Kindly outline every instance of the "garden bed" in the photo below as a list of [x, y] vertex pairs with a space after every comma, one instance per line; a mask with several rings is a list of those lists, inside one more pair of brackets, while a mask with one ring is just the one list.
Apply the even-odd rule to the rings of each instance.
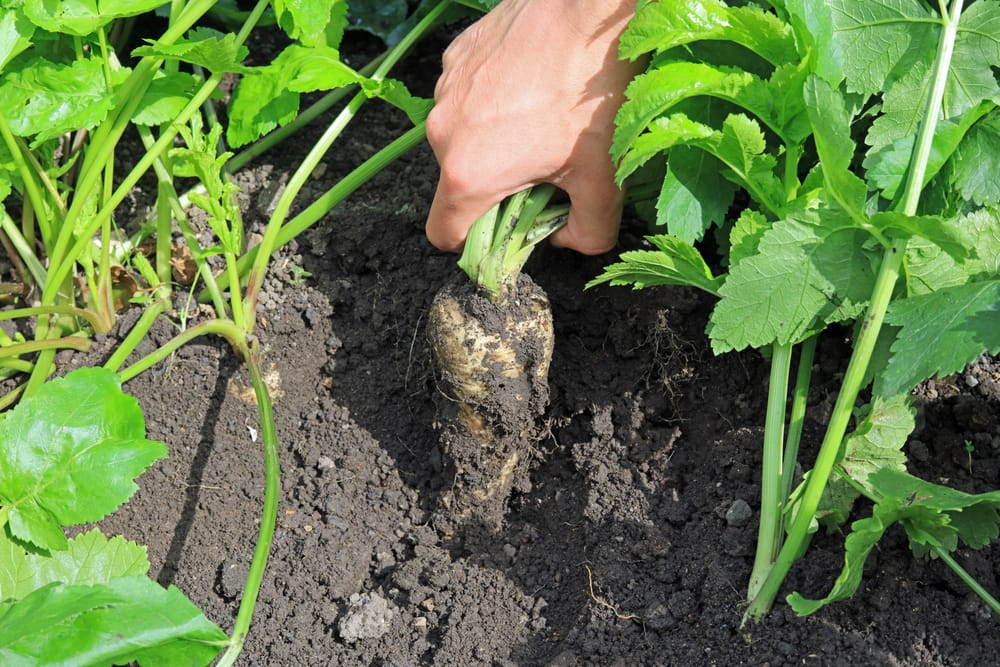
[[[529, 484], [515, 490], [502, 532], [467, 551], [442, 542], [429, 519], [446, 479], [435, 426], [435, 385], [423, 318], [435, 291], [455, 274], [455, 258], [431, 249], [421, 228], [437, 179], [431, 151], [422, 146], [379, 176], [274, 260], [260, 303], [259, 331], [276, 411], [283, 475], [278, 531], [242, 665], [755, 665], [766, 664], [979, 665], [1000, 654], [998, 619], [941, 562], [915, 560], [901, 528], [894, 527], [868, 560], [862, 590], [853, 598], [800, 620], [780, 601], [764, 623], [739, 630], [754, 549], [768, 364], [754, 351], [714, 358], [703, 335], [711, 301], [687, 288], [659, 288], [638, 293], [622, 288], [582, 289], [616, 255], [588, 258], [548, 248], [536, 252], [526, 269], [551, 297], [557, 334], [545, 435], [535, 446]], [[257, 420], [249, 377], [227, 345], [203, 338], [125, 386], [145, 409], [150, 438], [166, 441], [171, 455], [139, 479], [141, 491], [103, 526], [148, 546], [154, 579], [178, 586], [224, 629], [232, 625], [253, 547], [263, 487], [263, 456], [255, 441]], [[926, 386], [909, 452], [915, 474], [972, 492], [1000, 488], [999, 368], [985, 358], [967, 372]], [[309, 187], [317, 194], [408, 124], [402, 113], [368, 107]], [[308, 136], [280, 156], [258, 161], [240, 173], [241, 203], [250, 228], [264, 220]], [[823, 596], [841, 569], [843, 536], [820, 534], [791, 573], [784, 590]], [[805, 435], [805, 461], [813, 456], [846, 348], [826, 337]], [[991, 591], [1000, 590], [1000, 554], [995, 545], [982, 551], [958, 550], [956, 559]], [[424, 47], [400, 76], [420, 94], [429, 95], [443, 40]], [[100, 359], [115, 345], [112, 333], [81, 361]], [[635, 248], [640, 230], [626, 226], [621, 245]], [[176, 333], [161, 322], [148, 348]]]

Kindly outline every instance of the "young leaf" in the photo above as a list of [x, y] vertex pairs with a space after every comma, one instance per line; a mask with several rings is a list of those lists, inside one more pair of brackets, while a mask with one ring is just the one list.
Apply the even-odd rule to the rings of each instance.
[[825, 81], [815, 76], [810, 76], [805, 83], [803, 92], [817, 150], [822, 166], [822, 171], [828, 194], [856, 219], [863, 219], [865, 202], [867, 198], [867, 185], [850, 170], [856, 147], [850, 135], [851, 115], [848, 111], [843, 96]]
[[54, 582], [76, 585], [87, 585], [110, 582], [113, 578], [123, 576], [145, 576], [149, 568], [146, 548], [119, 536], [107, 538], [97, 528], [69, 540], [66, 551], [54, 551], [48, 556], [28, 553], [19, 545], [6, 537], [4, 531], [0, 531], [0, 600], [17, 600], [25, 597], [31, 592]]
[[190, 100], [200, 83], [199, 79], [185, 72], [160, 70], [156, 74], [131, 119], [136, 125], [155, 126], [173, 121]]
[[906, 394], [885, 398], [877, 395], [868, 409], [868, 413], [854, 432], [844, 439], [844, 454], [840, 464], [841, 469], [853, 480], [864, 488], [872, 490], [869, 478], [881, 469], [904, 471], [906, 458], [902, 451], [907, 438], [915, 426], [915, 412]]
[[107, 583], [84, 586], [53, 583], [37, 590], [15, 603], [0, 603], [0, 663], [7, 665], [47, 665], [66, 664], [66, 656], [73, 656], [73, 664], [86, 665], [125, 664], [135, 660], [144, 666], [205, 665], [212, 660], [227, 641], [227, 635], [209, 620], [175, 587], [165, 589], [146, 577], [118, 577]]
[[606, 267], [601, 275], [587, 283], [587, 288], [604, 283], [615, 285], [632, 285], [635, 290], [656, 285], [685, 285], [697, 287], [717, 296], [724, 278], [714, 276], [696, 249], [679, 239], [666, 235], [645, 237], [658, 249], [654, 251], [643, 250], [621, 253], [621, 262]]
[[800, 114], [790, 114], [784, 78], [780, 79], [782, 84], [777, 91], [768, 82], [741, 70], [688, 62], [671, 62], [657, 67], [635, 78], [626, 90], [626, 98], [617, 115], [612, 152], [614, 158], [619, 161], [639, 135], [659, 117], [684, 100], [700, 96], [716, 97], [741, 107], [758, 118], [780, 137], [788, 139], [801, 134], [800, 124], [794, 121]]
[[0, 421], [0, 505], [9, 510], [9, 528], [15, 538], [49, 550], [65, 550], [67, 542], [58, 526], [97, 521], [126, 501], [138, 488], [132, 480], [153, 462], [166, 456], [166, 448], [162, 443], [146, 440], [143, 415], [135, 399], [121, 392], [119, 379], [114, 373], [100, 368], [85, 368], [44, 384], [34, 395], [24, 399]]
[[640, 7], [621, 38], [619, 50], [622, 58], [634, 59], [648, 52], [661, 53], [670, 49], [703, 40], [725, 40], [737, 43], [756, 53], [775, 66], [795, 61], [798, 57], [791, 28], [773, 14], [754, 6], [730, 7], [719, 0], [667, 0], [662, 2], [651, 2]]
[[746, 258], [756, 254], [759, 243], [764, 233], [772, 226], [763, 215], [751, 209], [743, 209], [735, 223], [730, 234], [729, 262], [731, 266], [736, 264]]
[[34, 24], [51, 32], [70, 34], [80, 36], [90, 35], [116, 18], [135, 16], [151, 11], [162, 4], [162, 0], [85, 0], [61, 0], [55, 3], [51, 0], [24, 0], [24, 12]]
[[231, 33], [225, 34], [209, 28], [199, 27], [190, 31], [188, 37], [169, 44], [165, 44], [152, 40], [146, 40], [150, 45], [134, 48], [132, 55], [138, 57], [149, 56], [179, 61], [198, 65], [214, 73], [232, 72], [237, 73], [246, 73], [253, 70], [241, 64], [249, 52], [246, 47], [236, 44], [236, 35]]
[[709, 324], [709, 332], [715, 353], [752, 347], [758, 348], [774, 342], [785, 344], [800, 341], [818, 325], [856, 317], [869, 297], [874, 278], [870, 262], [863, 249], [867, 234], [851, 224], [843, 213], [830, 209], [795, 211], [776, 223], [761, 238], [756, 255], [746, 258], [732, 266], [728, 279], [720, 291], [722, 298], [713, 311]]
[[880, 392], [887, 394], [906, 393], [919, 382], [933, 375], [944, 375], [959, 371], [986, 350], [994, 354], [1000, 350], [1000, 280], [991, 280], [946, 288], [939, 291], [892, 302], [885, 320], [902, 328], [891, 349], [892, 356], [881, 379]]
[[359, 75], [340, 61], [339, 54], [334, 48], [306, 47], [291, 44], [268, 66], [256, 68], [242, 77], [234, 91], [228, 112], [230, 121], [227, 130], [227, 140], [230, 146], [238, 147], [248, 143], [295, 118], [299, 107], [299, 93], [335, 88], [359, 82]]
[[412, 95], [403, 82], [394, 79], [389, 78], [379, 81], [368, 79], [362, 79], [362, 89], [369, 98], [376, 97], [391, 104], [406, 113], [410, 121], [415, 125], [425, 120], [433, 105], [433, 100]]
[[[339, 47], [347, 21], [348, 2], [344, 0], [327, 0], [320, 2], [313, 0], [276, 0], [273, 4], [279, 24], [291, 38], [299, 40], [304, 46], [330, 47], [335, 49]], [[355, 2], [350, 2], [353, 11]]]
[[702, 239], [706, 230], [714, 224], [721, 224], [733, 200], [736, 187], [721, 175], [721, 166], [718, 160], [705, 152], [692, 147], [679, 146], [671, 150], [667, 163], [667, 170], [656, 206], [657, 214], [657, 225], [665, 226], [670, 234], [690, 244]]
[[861, 583], [864, 563], [872, 549], [882, 537], [886, 529], [898, 519], [898, 513], [894, 507], [876, 504], [871, 517], [855, 521], [851, 526], [851, 531], [845, 541], [845, 550], [844, 565], [829, 594], [823, 599], [813, 600], [805, 598], [797, 592], [793, 592], [786, 599], [790, 607], [800, 616], [810, 615], [827, 604], [852, 597]]

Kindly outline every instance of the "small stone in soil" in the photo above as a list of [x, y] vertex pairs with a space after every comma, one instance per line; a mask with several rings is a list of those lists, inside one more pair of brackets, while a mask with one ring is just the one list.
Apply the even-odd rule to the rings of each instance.
[[752, 516], [752, 510], [747, 502], [742, 499], [736, 499], [727, 511], [725, 517], [727, 524], [732, 527], [742, 527], [746, 525]]
[[246, 565], [240, 562], [231, 560], [227, 560], [220, 563], [217, 584], [217, 592], [224, 598], [228, 600], [234, 599], [242, 593], [245, 585], [248, 572]]
[[377, 593], [351, 594], [347, 610], [343, 613], [338, 621], [338, 630], [341, 637], [345, 642], [352, 643], [364, 639], [376, 638], [385, 634], [389, 630], [394, 613], [388, 602]]

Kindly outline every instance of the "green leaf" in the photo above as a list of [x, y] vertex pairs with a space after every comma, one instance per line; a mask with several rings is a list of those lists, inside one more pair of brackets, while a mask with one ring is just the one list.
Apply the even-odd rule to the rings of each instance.
[[892, 356], [881, 380], [881, 392], [888, 394], [905, 393], [921, 381], [934, 375], [945, 375], [959, 371], [986, 350], [994, 354], [1000, 350], [1000, 280], [991, 280], [946, 288], [932, 293], [894, 301], [887, 312], [886, 321], [902, 328], [891, 349]]
[[906, 458], [901, 449], [915, 426], [915, 413], [907, 395], [901, 394], [886, 398], [878, 394], [868, 408], [868, 412], [855, 431], [845, 439], [843, 457], [840, 462], [841, 469], [853, 480], [870, 491], [874, 492], [869, 478], [879, 470], [886, 469], [905, 471]]
[[973, 239], [966, 226], [946, 224], [944, 219], [934, 216], [910, 216], [897, 212], [890, 211], [877, 213], [870, 218], [870, 223], [888, 236], [898, 238], [908, 238], [919, 236], [935, 244], [956, 261], [962, 262], [970, 256], [970, 250], [973, 245]]
[[842, 95], [819, 77], [811, 76], [806, 82], [804, 88], [805, 104], [812, 127], [815, 144], [822, 166], [822, 170], [828, 193], [846, 210], [857, 219], [863, 218], [868, 186], [850, 170], [856, 149], [850, 134], [851, 115]]
[[703, 40], [726, 40], [740, 44], [775, 65], [797, 61], [798, 57], [791, 28], [772, 13], [755, 6], [730, 7], [718, 0], [668, 0], [663, 2], [648, 3], [640, 7], [621, 38], [619, 50], [622, 58], [634, 59], [648, 52], [661, 53], [670, 49]]
[[784, 205], [783, 187], [774, 172], [778, 161], [766, 151], [766, 144], [764, 135], [757, 123], [743, 114], [736, 114], [728, 117], [724, 123], [721, 139], [711, 152], [724, 162], [731, 172], [727, 177], [741, 185], [763, 206], [773, 214], [777, 214]]
[[969, 246], [974, 254], [961, 263], [957, 262], [937, 245], [916, 236], [908, 242], [905, 269], [906, 293], [911, 296], [932, 292], [948, 287], [963, 285], [972, 280], [978, 280], [1000, 275], [1000, 212], [989, 209], [982, 209], [964, 217], [955, 219], [949, 218], [940, 221], [941, 226], [951, 228], [947, 233], [959, 238], [971, 239]]
[[830, 6], [826, 0], [786, 0], [785, 7], [796, 38], [801, 45], [800, 49], [807, 50], [809, 61], [809, 71], [828, 82], [832, 86], [838, 86], [844, 78], [844, 55], [840, 49], [838, 42], [833, 39], [834, 28]]
[[618, 111], [612, 149], [612, 155], [618, 162], [643, 131], [651, 127], [655, 120], [686, 99], [702, 96], [715, 97], [739, 106], [755, 116], [783, 139], [793, 141], [804, 138], [808, 133], [808, 123], [801, 105], [801, 96], [789, 95], [789, 71], [783, 70], [776, 74], [774, 83], [763, 80], [747, 72], [732, 68], [722, 68], [704, 64], [687, 62], [668, 62], [636, 77], [626, 90], [626, 100]]
[[166, 448], [162, 443], [146, 440], [143, 415], [135, 399], [121, 392], [119, 379], [113, 372], [98, 368], [85, 368], [44, 384], [35, 394], [22, 400], [0, 423], [0, 505], [9, 510], [10, 530], [17, 539], [51, 550], [65, 549], [67, 542], [57, 527], [99, 520], [125, 502], [138, 489], [132, 480], [154, 461], [166, 456]]
[[136, 16], [153, 10], [162, 4], [162, 0], [24, 0], [24, 11], [34, 24], [52, 32], [84, 36], [90, 35], [116, 18]]
[[706, 140], [713, 139], [717, 144], [719, 134], [705, 124], [692, 120], [683, 114], [679, 113], [653, 120], [645, 132], [639, 136], [627, 147], [627, 152], [615, 158], [620, 160], [615, 177], [620, 184], [650, 159], [677, 146], [688, 145], [702, 147], [710, 145]]
[[424, 121], [433, 106], [433, 100], [412, 95], [405, 85], [400, 81], [390, 78], [379, 81], [368, 79], [362, 79], [362, 88], [369, 98], [376, 97], [391, 104], [406, 113], [411, 122], [416, 125]]
[[995, 205], [1000, 203], [1000, 111], [995, 110], [970, 129], [967, 135], [957, 148], [952, 158], [952, 184], [966, 200], [970, 200], [979, 205]]
[[295, 118], [299, 107], [299, 93], [331, 89], [360, 82], [359, 75], [340, 61], [339, 52], [333, 48], [290, 45], [268, 66], [256, 68], [242, 77], [234, 91], [229, 110], [230, 123], [227, 129], [227, 140], [231, 147], [239, 147], [248, 143]]
[[31, 40], [35, 27], [27, 19], [23, 11], [23, 7], [5, 7], [3, 13], [0, 17], [0, 72], [16, 56], [31, 46]]
[[920, 0], [828, 0], [832, 18], [834, 42], [842, 55], [848, 90], [870, 95], [882, 92], [892, 82], [904, 75], [917, 63], [933, 56], [937, 49], [937, 35], [941, 25], [934, 23], [937, 18]]
[[751, 347], [758, 348], [771, 343], [786, 344], [801, 341], [819, 325], [854, 318], [860, 313], [870, 295], [874, 279], [871, 264], [863, 249], [868, 234], [853, 225], [842, 212], [827, 208], [791, 212], [786, 218], [773, 223], [760, 239], [758, 254], [743, 259], [732, 266], [727, 281], [720, 291], [722, 297], [710, 317], [709, 332], [715, 353]]
[[202, 80], [184, 72], [159, 70], [147, 89], [132, 118], [132, 122], [138, 125], [155, 126], [173, 121], [188, 103]]
[[748, 257], [756, 254], [759, 243], [765, 232], [772, 226], [763, 215], [751, 209], [743, 209], [735, 223], [730, 234], [729, 264], [733, 265]]
[[83, 586], [54, 583], [33, 592], [18, 602], [0, 604], [0, 663], [7, 665], [97, 665], [124, 664], [135, 661], [147, 667], [208, 664], [227, 643], [227, 635], [209, 620], [175, 587], [164, 589], [146, 577], [119, 577], [106, 584]]
[[[994, 0], [982, 0], [969, 6], [961, 18], [943, 98], [942, 118], [954, 120], [984, 101], [997, 95], [1000, 90], [993, 72], [994, 67], [1000, 66], [1000, 5]], [[911, 22], [896, 27], [902, 29], [926, 50], [922, 55], [913, 51], [914, 61], [901, 63], [901, 67], [894, 70], [902, 74], [891, 84], [886, 84], [881, 117], [875, 120], [866, 141], [876, 149], [903, 137], [916, 134], [924, 115], [936, 48], [933, 43], [924, 44], [917, 36], [932, 28], [931, 42], [936, 42], [941, 26], [933, 24], [916, 24]], [[881, 32], [892, 29], [883, 25], [877, 30]], [[919, 3], [912, 0], [907, 5]]]
[[388, 43], [395, 28], [405, 21], [409, 11], [408, 0], [351, 0], [349, 13], [350, 19], [350, 28], [362, 30], [374, 35]]
[[635, 290], [657, 285], [686, 285], [700, 288], [716, 296], [724, 279], [720, 277], [714, 277], [710, 269], [695, 248], [681, 240], [669, 235], [658, 235], [645, 238], [658, 249], [654, 251], [644, 250], [624, 252], [620, 257], [621, 262], [606, 267], [601, 275], [587, 283], [586, 288], [605, 283], [617, 286], [624, 285], [632, 285]]
[[135, 48], [131, 54], [136, 57], [154, 57], [180, 61], [200, 66], [214, 73], [232, 72], [237, 73], [247, 73], [253, 70], [241, 64], [249, 52], [247, 48], [236, 43], [236, 35], [232, 33], [224, 34], [206, 27], [199, 27], [190, 31], [187, 38], [177, 40], [169, 45], [153, 40], [146, 40], [149, 45]]
[[[869, 180], [877, 188], [881, 190], [884, 197], [890, 200], [896, 197], [899, 188], [903, 186], [909, 167], [915, 139], [915, 135], [907, 135], [869, 152], [863, 163]], [[934, 178], [960, 145], [966, 134], [974, 124], [978, 120], [994, 106], [991, 102], [986, 102], [966, 112], [955, 122], [943, 119], [937, 122], [923, 183], [924, 187]]]
[[110, 582], [113, 578], [121, 576], [143, 576], [149, 571], [146, 548], [119, 536], [108, 539], [97, 528], [69, 540], [67, 551], [53, 551], [49, 556], [29, 553], [0, 530], [0, 600], [15, 600], [23, 598], [33, 591], [55, 582], [76, 585], [87, 585]]
[[[19, 70], [6, 73], [0, 83], [0, 112], [8, 122], [15, 136], [34, 137], [33, 147], [47, 140], [78, 129], [92, 129], [105, 119], [117, 100], [107, 88], [101, 63], [98, 59], [80, 59], [69, 66], [59, 65], [37, 58], [28, 62]], [[119, 70], [115, 75], [118, 80], [128, 75], [128, 70]]]
[[[280, 25], [291, 38], [299, 40], [303, 45], [338, 49], [347, 23], [348, 2], [344, 0], [276, 0], [273, 4]], [[350, 3], [352, 14], [356, 14], [355, 5], [363, 4], [355, 0]], [[364, 11], [364, 7], [358, 7], [357, 11]]]
[[722, 177], [720, 161], [705, 152], [691, 147], [679, 146], [670, 151], [666, 173], [657, 203], [657, 225], [666, 226], [669, 233], [690, 244], [702, 239], [706, 230], [714, 224], [722, 224], [732, 202], [736, 189], [732, 183]]

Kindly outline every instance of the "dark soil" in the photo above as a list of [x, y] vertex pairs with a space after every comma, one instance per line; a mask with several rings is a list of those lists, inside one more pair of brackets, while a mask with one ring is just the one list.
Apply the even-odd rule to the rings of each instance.
[[[501, 531], [464, 552], [449, 551], [430, 517], [449, 480], [435, 423], [435, 379], [425, 333], [427, 309], [436, 290], [455, 276], [455, 258], [431, 249], [421, 228], [437, 179], [433, 156], [423, 147], [391, 167], [276, 259], [260, 304], [260, 324], [281, 439], [283, 490], [275, 544], [242, 666], [341, 665], [995, 665], [1000, 651], [999, 620], [940, 562], [914, 559], [901, 530], [893, 528], [868, 561], [863, 587], [855, 597], [800, 620], [781, 601], [764, 623], [739, 631], [754, 546], [767, 365], [755, 352], [713, 357], [703, 335], [711, 301], [687, 289], [582, 289], [614, 255], [590, 258], [545, 247], [534, 255], [527, 271], [550, 294], [556, 337], [544, 434], [531, 451], [530, 479], [513, 492]], [[226, 630], [232, 625], [256, 534], [263, 490], [263, 466], [249, 377], [223, 342], [206, 339], [186, 347], [167, 362], [125, 385], [146, 410], [150, 437], [167, 442], [171, 456], [140, 478], [141, 491], [104, 528], [148, 545], [155, 579], [181, 588]], [[986, 358], [966, 373], [931, 384], [921, 399], [921, 424], [909, 445], [913, 472], [972, 491], [1000, 488], [999, 368]], [[301, 200], [307, 201], [408, 125], [404, 117], [372, 102]], [[310, 141], [306, 135], [280, 156], [262, 159], [239, 175], [246, 220], [258, 226]], [[843, 535], [820, 535], [788, 579], [786, 590], [825, 595], [841, 566]], [[821, 347], [803, 461], [811, 461], [844, 359], [844, 341], [829, 337]], [[957, 559], [991, 591], [1000, 591], [1000, 550], [995, 546], [979, 552], [959, 550]], [[439, 61], [442, 42], [428, 46], [401, 76], [427, 96]], [[163, 322], [146, 349], [174, 335], [175, 325]], [[107, 337], [90, 358], [106, 354], [116, 339]], [[635, 233], [625, 230], [622, 246], [638, 245]], [[964, 441], [975, 445], [970, 464]]]

